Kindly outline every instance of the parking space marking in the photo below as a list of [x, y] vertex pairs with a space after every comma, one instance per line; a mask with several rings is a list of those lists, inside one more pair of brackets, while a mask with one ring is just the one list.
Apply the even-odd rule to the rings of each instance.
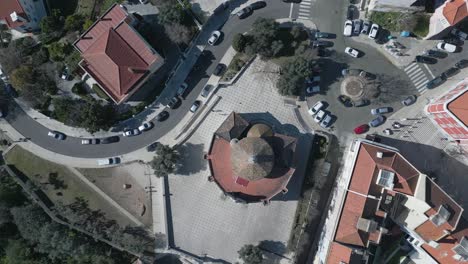
[[290, 8], [289, 18], [292, 18], [293, 8], [293, 3], [291, 3]]
[[424, 64], [425, 67], [429, 73], [432, 77], [434, 80], [435, 76], [429, 68], [427, 64]]

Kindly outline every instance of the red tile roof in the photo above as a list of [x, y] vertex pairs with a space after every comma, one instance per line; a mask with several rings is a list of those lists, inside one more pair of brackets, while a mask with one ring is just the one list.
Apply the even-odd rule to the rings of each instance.
[[455, 99], [447, 105], [448, 110], [454, 115], [466, 126], [468, 126], [468, 91], [465, 91], [464, 93]]
[[352, 254], [352, 249], [348, 247], [336, 242], [332, 242], [329, 252], [329, 256], [327, 259], [327, 264], [339, 264], [343, 262], [346, 263], [350, 263]]
[[13, 22], [11, 19], [10, 14], [14, 12], [15, 12], [22, 17], [27, 20], [28, 18], [21, 5], [19, 1], [17, 0], [1, 0], [0, 3], [0, 19], [5, 20], [9, 28], [16, 28], [26, 23], [24, 22], [19, 21]]
[[468, 16], [468, 11], [467, 7], [466, 0], [448, 0], [447, 3], [443, 9], [443, 14], [447, 20], [452, 26], [455, 25], [461, 21]]

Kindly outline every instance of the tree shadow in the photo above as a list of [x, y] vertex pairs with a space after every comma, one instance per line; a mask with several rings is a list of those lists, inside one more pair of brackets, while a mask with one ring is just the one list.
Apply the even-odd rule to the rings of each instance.
[[322, 64], [321, 69], [322, 69], [321, 73], [320, 88], [320, 94], [326, 94], [332, 84], [340, 80], [342, 76], [340, 69], [344, 69], [349, 67], [349, 64], [346, 62], [340, 62], [335, 59], [341, 56], [337, 54], [337, 53], [333, 51], [334, 55], [329, 58], [321, 58], [317, 61]]
[[259, 242], [258, 247], [265, 252], [269, 253], [271, 254], [264, 254], [265, 259], [263, 263], [280, 263], [281, 259], [279, 258], [286, 258], [283, 256], [287, 251], [287, 249], [284, 243], [280, 241], [266, 240], [264, 240]]
[[207, 166], [207, 161], [203, 158], [204, 152], [204, 144], [198, 144], [186, 143], [179, 146], [177, 149], [181, 156], [181, 164], [184, 164], [178, 168], [176, 173], [182, 175], [186, 175], [186, 176], [202, 171], [206, 170]]

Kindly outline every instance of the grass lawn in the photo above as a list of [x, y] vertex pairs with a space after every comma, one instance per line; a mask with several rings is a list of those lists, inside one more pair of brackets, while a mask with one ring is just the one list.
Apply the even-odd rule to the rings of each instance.
[[413, 33], [418, 36], [422, 38], [426, 36], [427, 36], [429, 30], [430, 16], [426, 15], [419, 15], [417, 21], [415, 28], [413, 29]]
[[100, 11], [100, 15], [101, 15], [105, 12], [115, 3], [120, 3], [124, 0], [97, 0], [101, 2]]
[[370, 18], [371, 21], [390, 31], [394, 32], [399, 30], [398, 25], [399, 25], [398, 20], [401, 15], [401, 13], [397, 12], [372, 12]]
[[[85, 17], [94, 20], [91, 16], [92, 16], [93, 11], [96, 0], [78, 0], [77, 13], [79, 13], [81, 14]], [[56, 1], [66, 2], [67, 1], [61, 0], [53, 0]]]
[[63, 16], [67, 16], [72, 14], [75, 12], [78, 2], [79, 1], [81, 2], [82, 0], [47, 0], [47, 4], [50, 10], [57, 9], [61, 10]]
[[238, 52], [233, 58], [229, 65], [228, 65], [227, 69], [223, 75], [222, 80], [224, 81], [228, 81], [232, 79], [241, 69], [252, 57], [244, 53], [240, 52]]
[[[33, 182], [37, 186], [42, 189], [52, 202], [56, 203], [60, 202], [66, 205], [71, 203], [78, 197], [83, 197], [88, 200], [90, 209], [103, 211], [107, 218], [116, 220], [120, 225], [124, 226], [133, 223], [121, 214], [103, 198], [95, 192], [64, 166], [43, 159], [18, 146], [16, 146], [5, 155], [5, 163], [13, 165]], [[63, 189], [54, 190], [53, 186], [49, 184], [49, 173], [55, 173], [58, 177], [67, 186]]]
[[99, 97], [105, 100], [109, 100], [110, 99], [108, 95], [96, 84], [93, 84], [92, 89]]

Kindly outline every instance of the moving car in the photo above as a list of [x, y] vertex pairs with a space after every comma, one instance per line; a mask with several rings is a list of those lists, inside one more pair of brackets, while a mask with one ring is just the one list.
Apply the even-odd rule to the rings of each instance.
[[174, 109], [177, 104], [178, 103], [180, 99], [176, 96], [172, 98], [171, 98], [167, 105], [170, 109]]
[[321, 38], [332, 38], [332, 35], [328, 33], [322, 32], [318, 32], [320, 31], [316, 32], [315, 33], [315, 37], [316, 39]]
[[326, 114], [322, 121], [321, 120], [320, 125], [323, 129], [324, 128], [330, 127], [329, 126], [332, 120], [332, 116], [330, 114]]
[[89, 145], [98, 144], [100, 143], [100, 139], [82, 139], [81, 142], [82, 145]]
[[438, 61], [436, 59], [432, 58], [431, 58], [424, 56], [417, 55], [415, 58], [415, 61], [419, 63], [432, 64], [434, 64]]
[[363, 20], [357, 19], [353, 21], [353, 28], [354, 26], [353, 32], [355, 35], [359, 35], [361, 33], [361, 29], [362, 21]]
[[266, 7], [267, 3], [264, 1], [259, 1], [255, 2], [251, 4], [250, 3], [250, 7], [253, 9], [251, 10], [254, 10], [260, 9]]
[[377, 117], [368, 123], [368, 125], [372, 127], [376, 127], [379, 126], [385, 122], [385, 117], [381, 115], [378, 115]]
[[252, 12], [252, 8], [249, 6], [246, 7], [237, 12], [236, 15], [237, 15], [239, 19], [243, 19], [249, 16]]
[[216, 67], [214, 71], [213, 72], [214, 75], [217, 76], [221, 76], [226, 68], [226, 65], [221, 63], [219, 63]]
[[202, 103], [198, 100], [196, 101], [192, 104], [192, 105], [190, 109], [191, 112], [194, 113], [197, 111], [201, 104]]
[[441, 76], [439, 76], [435, 78], [427, 83], [426, 84], [426, 88], [428, 89], [432, 89], [438, 86], [444, 82], [446, 80]]
[[102, 144], [106, 144], [115, 143], [119, 141], [120, 140], [119, 136], [112, 136], [108, 137], [100, 139], [100, 143]]
[[365, 34], [365, 35], [369, 34], [370, 27], [371, 25], [370, 21], [364, 21], [362, 27], [361, 34]]
[[448, 69], [441, 74], [443, 78], [445, 78], [446, 79], [451, 77], [455, 75], [460, 72], [460, 69], [456, 67], [452, 67]]
[[401, 102], [404, 106], [408, 106], [411, 105], [416, 102], [417, 97], [415, 95], [411, 95], [407, 97], [403, 100]]
[[183, 96], [188, 87], [188, 84], [184, 82], [185, 83], [182, 83], [177, 91], [177, 95], [179, 96]]
[[379, 30], [379, 25], [376, 24], [372, 24], [368, 37], [372, 39], [375, 39], [377, 37]]
[[317, 102], [308, 110], [309, 114], [313, 116], [314, 115], [319, 111], [325, 107], [325, 105], [323, 101], [319, 101]]
[[353, 130], [355, 134], [362, 134], [368, 131], [369, 129], [369, 125], [367, 124], [363, 124], [361, 125], [360, 125]]
[[359, 51], [355, 49], [350, 47], [346, 47], [345, 49], [345, 53], [355, 58], [357, 58], [358, 57], [360, 53]]
[[441, 50], [448, 51], [446, 52], [450, 52], [452, 53], [457, 51], [457, 46], [456, 46], [452, 44], [441, 42], [437, 44], [437, 48]]
[[201, 95], [202, 97], [206, 97], [208, 96], [210, 92], [213, 87], [212, 85], [206, 85], [202, 90]]
[[112, 158], [100, 159], [97, 161], [98, 165], [102, 166], [109, 165], [119, 164], [121, 161], [120, 157], [110, 157]]
[[169, 117], [169, 113], [167, 111], [163, 111], [159, 113], [155, 118], [155, 120], [160, 122], [165, 120]]
[[390, 107], [381, 107], [379, 108], [371, 109], [371, 114], [373, 115], [377, 115], [389, 113], [393, 111], [394, 110]]
[[123, 130], [125, 131], [121, 134], [125, 137], [135, 136], [140, 134], [142, 132], [137, 128], [133, 128], [135, 129], [129, 129]]
[[57, 131], [49, 131], [48, 134], [48, 136], [53, 137], [55, 139], [60, 140], [64, 140], [66, 138], [65, 134], [62, 133]]
[[319, 110], [315, 116], [314, 119], [315, 122], [318, 123], [324, 118], [326, 113], [325, 112], [324, 110]]
[[344, 95], [339, 95], [341, 96], [337, 96], [339, 97], [337, 98], [340, 103], [341, 103], [346, 107], [352, 107], [353, 105], [353, 104], [350, 98]]
[[151, 122], [146, 122], [139, 126], [138, 129], [141, 132], [149, 130], [154, 127], [154, 124], [150, 121]]
[[217, 30], [215, 31], [213, 31], [209, 39], [208, 40], [208, 44], [213, 45], [211, 46], [215, 45], [215, 44], [218, 40], [221, 35], [221, 32]]
[[456, 67], [460, 69], [462, 69], [468, 66], [468, 60], [463, 59], [459, 61], [455, 64], [455, 68]]
[[351, 20], [346, 20], [344, 26], [344, 30], [343, 35], [346, 36], [351, 36], [352, 34], [352, 30], [353, 24]]

